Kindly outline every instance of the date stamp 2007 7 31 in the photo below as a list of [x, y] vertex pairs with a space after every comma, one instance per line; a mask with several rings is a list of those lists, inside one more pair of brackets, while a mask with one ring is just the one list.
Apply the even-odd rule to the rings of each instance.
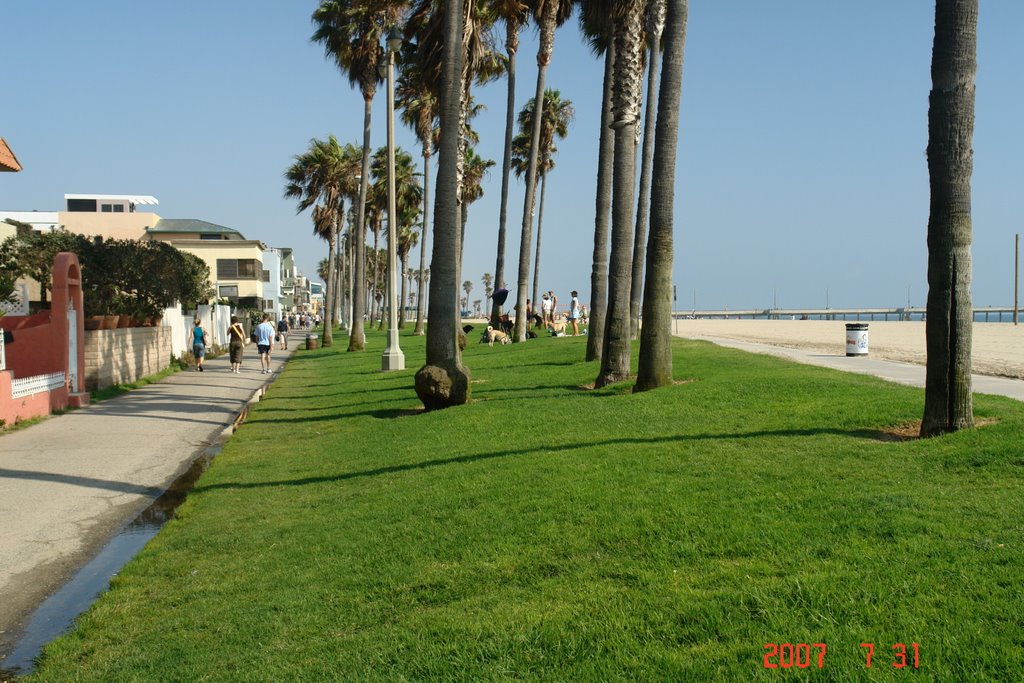
[[[825, 658], [828, 649], [826, 643], [767, 643], [763, 646], [766, 651], [763, 658], [763, 668], [808, 668], [815, 665], [820, 669], [825, 667]], [[892, 654], [891, 666], [898, 669], [906, 667], [919, 668], [920, 662], [920, 646], [915, 641], [908, 646], [903, 643], [897, 643], [891, 646]], [[865, 655], [865, 667], [870, 669], [875, 661], [875, 643], [859, 643]]]

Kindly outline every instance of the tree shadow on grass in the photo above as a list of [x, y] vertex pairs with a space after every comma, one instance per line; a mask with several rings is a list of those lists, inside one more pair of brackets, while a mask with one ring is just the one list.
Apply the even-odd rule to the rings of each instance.
[[[638, 446], [651, 444], [755, 439], [770, 437], [797, 438], [819, 436], [835, 436], [879, 440], [880, 430], [847, 430], [831, 428], [815, 428], [811, 429], [772, 430], [726, 434], [700, 434], [642, 438], [620, 438], [584, 443], [557, 444], [520, 450], [504, 450], [435, 459], [326, 476], [309, 477], [297, 479], [244, 483], [227, 482], [195, 487], [197, 492], [221, 489], [253, 489], [284, 486], [300, 486], [339, 482], [354, 479], [366, 478], [460, 464], [468, 464], [482, 461], [524, 456], [542, 453], [562, 455], [598, 446]], [[367, 411], [367, 414], [409, 412], [398, 410], [386, 411]]]

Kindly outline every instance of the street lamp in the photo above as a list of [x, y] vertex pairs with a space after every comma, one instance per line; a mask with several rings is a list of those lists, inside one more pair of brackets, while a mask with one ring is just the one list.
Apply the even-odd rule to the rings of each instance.
[[404, 370], [405, 366], [405, 357], [399, 346], [397, 287], [396, 208], [394, 125], [394, 72], [395, 54], [401, 48], [402, 36], [396, 27], [392, 27], [386, 38], [387, 118], [387, 159], [388, 167], [387, 190], [388, 212], [388, 261], [387, 278], [388, 312], [387, 341], [382, 357], [382, 371]]

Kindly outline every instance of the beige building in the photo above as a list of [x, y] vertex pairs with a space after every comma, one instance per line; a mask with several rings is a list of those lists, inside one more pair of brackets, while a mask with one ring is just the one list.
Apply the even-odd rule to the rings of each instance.
[[139, 195], [95, 195], [65, 194], [65, 210], [58, 213], [58, 222], [71, 232], [90, 236], [97, 235], [110, 239], [143, 239], [147, 229], [156, 225], [161, 219], [156, 213], [136, 211], [138, 206], [154, 206], [159, 203], [154, 197]]
[[269, 296], [270, 273], [264, 269], [262, 260], [266, 246], [258, 240], [246, 240], [238, 230], [196, 219], [160, 219], [155, 225], [147, 229], [144, 239], [165, 242], [182, 251], [193, 254], [203, 260], [209, 267], [216, 298], [230, 301], [233, 305], [260, 310], [273, 309], [278, 295]]

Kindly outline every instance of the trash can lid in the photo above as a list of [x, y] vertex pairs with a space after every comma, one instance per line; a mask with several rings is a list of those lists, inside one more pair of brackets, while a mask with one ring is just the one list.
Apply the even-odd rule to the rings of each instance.
[[868, 330], [868, 323], [847, 323], [845, 327], [848, 330]]

